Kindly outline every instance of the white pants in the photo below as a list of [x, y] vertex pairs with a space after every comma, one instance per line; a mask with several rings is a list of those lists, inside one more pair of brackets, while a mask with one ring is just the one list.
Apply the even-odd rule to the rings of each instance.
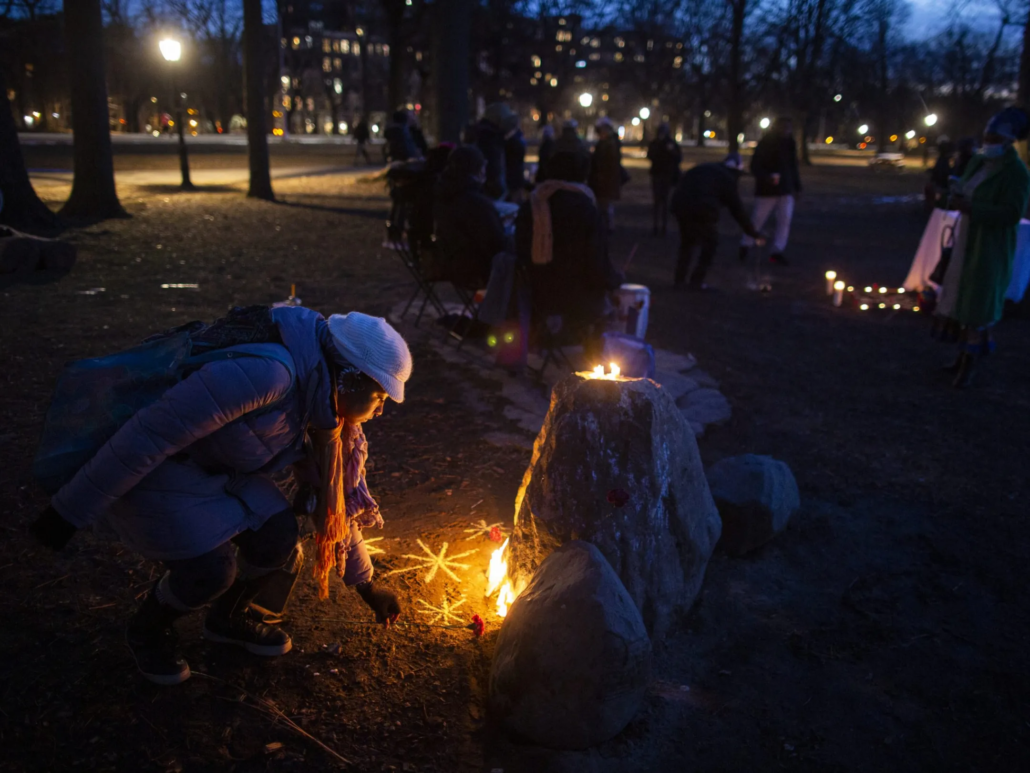
[[[793, 194], [773, 197], [755, 197], [752, 219], [752, 224], [756, 230], [761, 231], [769, 217], [775, 209], [776, 217], [776, 226], [772, 249], [772, 254], [780, 254], [784, 252], [788, 241], [795, 200]], [[750, 247], [755, 243], [751, 237], [744, 235], [740, 244]]]

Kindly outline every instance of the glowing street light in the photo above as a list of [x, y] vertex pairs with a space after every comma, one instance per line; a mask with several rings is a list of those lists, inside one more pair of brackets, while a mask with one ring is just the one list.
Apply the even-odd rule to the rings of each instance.
[[934, 126], [938, 120], [938, 115], [931, 113], [925, 117], [924, 122], [928, 127]]
[[[173, 91], [176, 93], [175, 106], [176, 113], [175, 124], [178, 133], [181, 176], [181, 188], [189, 190], [194, 188], [190, 178], [190, 174], [187, 150], [184, 135], [184, 122], [182, 116], [182, 101], [185, 95], [180, 92], [175, 82], [175, 66], [170, 66]], [[171, 38], [160, 40], [158, 45], [163, 58], [172, 65], [180, 61], [182, 52], [181, 42]]]
[[910, 140], [915, 138], [916, 134], [916, 130], [909, 130], [905, 135], [906, 139]]
[[842, 99], [842, 94], [837, 93], [833, 98], [835, 102], [840, 102]]
[[175, 39], [167, 38], [159, 41], [159, 49], [164, 59], [169, 62], [178, 62], [181, 57], [181, 43]]
[[640, 118], [638, 117], [633, 117], [630, 123], [634, 126], [639, 126], [641, 122]]
[[862, 124], [862, 125], [858, 127], [858, 133], [863, 135], [867, 133], [869, 129], [868, 125], [866, 124]]
[[642, 107], [639, 112], [639, 116], [641, 119], [646, 121], [650, 116], [650, 110], [646, 107]]
[[767, 117], [763, 117], [759, 123], [760, 128], [764, 129], [768, 129], [771, 124], [771, 120]]
[[579, 97], [579, 103], [583, 108], [588, 108], [592, 105], [593, 99], [593, 95], [587, 92], [583, 92]]

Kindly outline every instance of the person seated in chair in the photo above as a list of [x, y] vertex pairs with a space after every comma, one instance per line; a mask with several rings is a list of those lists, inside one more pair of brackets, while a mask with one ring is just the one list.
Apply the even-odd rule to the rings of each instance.
[[612, 264], [608, 253], [604, 219], [591, 189], [585, 184], [589, 170], [589, 157], [563, 139], [558, 141], [555, 153], [548, 163], [548, 180], [535, 188], [528, 202], [521, 206], [516, 222], [516, 251], [521, 265], [527, 268], [532, 296], [533, 316], [537, 325], [546, 324], [551, 333], [564, 339], [576, 335], [589, 350], [599, 341], [604, 316], [609, 309], [608, 294], [621, 286], [623, 275]]
[[441, 269], [446, 279], [466, 289], [474, 290], [484, 288], [489, 278], [493, 257], [505, 249], [505, 237], [503, 223], [492, 199], [483, 192], [487, 162], [482, 152], [474, 146], [461, 146], [451, 153], [436, 188], [436, 200], [434, 206], [438, 255]]

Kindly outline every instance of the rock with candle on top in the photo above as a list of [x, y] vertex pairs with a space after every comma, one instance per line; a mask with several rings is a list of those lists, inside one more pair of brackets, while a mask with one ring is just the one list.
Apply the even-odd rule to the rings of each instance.
[[594, 545], [580, 541], [570, 541], [545, 558], [525, 591], [513, 602], [496, 642], [490, 678], [490, 701], [493, 712], [506, 729], [538, 745], [562, 749], [583, 749], [615, 737], [632, 719], [643, 704], [651, 672], [651, 645], [639, 611], [608, 561]]
[[722, 460], [711, 467], [706, 475], [723, 523], [723, 529], [719, 547], [731, 555], [742, 555], [760, 547], [786, 528], [787, 523], [800, 506], [799, 491], [794, 477], [788, 465], [771, 457], [748, 454]]
[[499, 560], [507, 579], [501, 590], [513, 599], [528, 584], [538, 566], [554, 549], [576, 538], [595, 544], [619, 575], [653, 637], [662, 639], [677, 611], [689, 608], [698, 594], [707, 563], [721, 532], [720, 520], [707, 483], [693, 431], [677, 405], [661, 387], [648, 379], [628, 379], [587, 372], [568, 376], [554, 387], [548, 414], [534, 445], [533, 456], [516, 499], [514, 528]]

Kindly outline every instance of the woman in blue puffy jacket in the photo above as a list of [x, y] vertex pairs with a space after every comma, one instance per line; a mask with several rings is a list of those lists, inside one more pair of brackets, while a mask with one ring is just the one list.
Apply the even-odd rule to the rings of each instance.
[[172, 387], [156, 402], [138, 411], [53, 498], [32, 529], [37, 539], [58, 550], [65, 545], [76, 530], [101, 519], [115, 530], [123, 543], [148, 558], [162, 561], [167, 569], [129, 623], [127, 637], [141, 673], [156, 684], [178, 684], [189, 677], [189, 668], [177, 652], [173, 622], [184, 614], [210, 605], [204, 627], [204, 637], [266, 656], [285, 654], [292, 647], [289, 634], [250, 611], [250, 604], [288, 562], [297, 558], [298, 526], [295, 511], [271, 477], [291, 466], [303, 492], [312, 492], [313, 515], [318, 528], [316, 573], [323, 598], [332, 566], [348, 586], [354, 586], [382, 623], [390, 624], [401, 612], [394, 594], [373, 588], [371, 563], [361, 537], [361, 526], [383, 525], [379, 511], [365, 484], [364, 461], [368, 453], [361, 424], [381, 414], [387, 398], [402, 402], [412, 363], [405, 340], [384, 320], [356, 312], [328, 317], [297, 306], [271, 310], [274, 356], [231, 356], [206, 364]]

